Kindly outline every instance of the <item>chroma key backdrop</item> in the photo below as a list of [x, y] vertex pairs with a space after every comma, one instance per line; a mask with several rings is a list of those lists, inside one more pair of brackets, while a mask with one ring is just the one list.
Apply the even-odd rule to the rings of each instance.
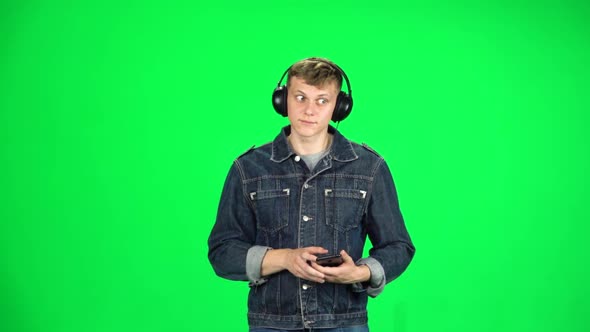
[[247, 283], [224, 280], [215, 275], [207, 259], [207, 239], [214, 222], [222, 186], [233, 159], [250, 147], [270, 142], [287, 122], [273, 111], [270, 96], [284, 70], [296, 60], [312, 56], [330, 57], [347, 73], [353, 89], [354, 110], [338, 129], [351, 140], [367, 143], [388, 160], [399, 193], [401, 209], [418, 252], [407, 271], [368, 304], [371, 331], [418, 332], [425, 331], [560, 331], [575, 332], [590, 331], [589, 214], [590, 3], [586, 1], [307, 1], [121, 1], [4, 0], [0, 5], [0, 332], [247, 331]]

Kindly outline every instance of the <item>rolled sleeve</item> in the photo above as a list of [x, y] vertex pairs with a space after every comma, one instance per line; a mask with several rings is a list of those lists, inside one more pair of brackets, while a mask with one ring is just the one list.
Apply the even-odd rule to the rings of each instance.
[[248, 250], [246, 258], [246, 273], [249, 281], [250, 286], [255, 286], [263, 284], [268, 280], [261, 276], [261, 270], [262, 262], [268, 250], [272, 250], [272, 248], [264, 246], [255, 245]]
[[369, 269], [371, 273], [370, 279], [368, 283], [356, 283], [352, 285], [353, 291], [358, 292], [366, 291], [369, 296], [374, 297], [380, 294], [383, 290], [385, 286], [386, 282], [385, 273], [382, 265], [375, 258], [369, 257], [367, 258], [362, 258], [355, 263], [358, 265], [366, 265]]

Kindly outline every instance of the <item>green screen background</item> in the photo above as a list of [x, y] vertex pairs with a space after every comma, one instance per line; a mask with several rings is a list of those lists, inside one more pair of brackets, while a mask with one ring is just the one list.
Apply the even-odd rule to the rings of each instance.
[[338, 127], [349, 139], [368, 143], [387, 159], [394, 176], [407, 225], [418, 251], [408, 270], [369, 305], [371, 331], [590, 331], [588, 175], [590, 87], [590, 7], [586, 1], [393, 2], [389, 1], [284, 1], [262, 4], [222, 1], [22, 1], [2, 1], [0, 12], [0, 331], [246, 331], [246, 284], [215, 277], [206, 257], [206, 240], [214, 221], [222, 185], [233, 159], [246, 149], [272, 140], [287, 120], [273, 113], [270, 94], [284, 70], [296, 60], [310, 56], [330, 57], [346, 71], [353, 86], [355, 105], [351, 116]]

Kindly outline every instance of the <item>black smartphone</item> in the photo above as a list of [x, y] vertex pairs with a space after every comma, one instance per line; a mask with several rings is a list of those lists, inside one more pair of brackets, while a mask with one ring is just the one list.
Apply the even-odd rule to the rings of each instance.
[[329, 267], [334, 267], [338, 266], [343, 263], [343, 259], [340, 254], [334, 254], [332, 255], [326, 255], [317, 257], [316, 262], [319, 265]]

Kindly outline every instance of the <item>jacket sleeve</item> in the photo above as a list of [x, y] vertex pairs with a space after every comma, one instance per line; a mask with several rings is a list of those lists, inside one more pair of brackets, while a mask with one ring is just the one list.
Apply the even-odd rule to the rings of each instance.
[[367, 232], [373, 246], [369, 251], [369, 255], [380, 263], [384, 271], [386, 284], [390, 282], [402, 274], [409, 264], [413, 257], [415, 252], [415, 248], [411, 240], [405, 225], [399, 206], [395, 185], [389, 169], [386, 163], [382, 160], [375, 172], [371, 196], [367, 208]]
[[216, 221], [208, 240], [208, 258], [216, 274], [221, 277], [232, 280], [248, 280], [247, 262], [248, 252], [255, 242], [256, 232], [256, 221], [251, 204], [244, 193], [237, 160], [232, 166], [226, 179], [218, 208]]

